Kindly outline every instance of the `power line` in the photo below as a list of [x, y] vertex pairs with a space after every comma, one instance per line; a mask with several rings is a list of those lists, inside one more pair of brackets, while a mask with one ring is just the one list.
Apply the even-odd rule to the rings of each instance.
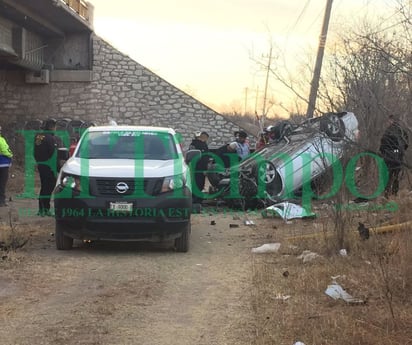
[[288, 35], [289, 37], [289, 33], [294, 30], [301, 19], [306, 11], [311, 0], [307, 0], [303, 8], [297, 18], [294, 24], [288, 31], [287, 37]]

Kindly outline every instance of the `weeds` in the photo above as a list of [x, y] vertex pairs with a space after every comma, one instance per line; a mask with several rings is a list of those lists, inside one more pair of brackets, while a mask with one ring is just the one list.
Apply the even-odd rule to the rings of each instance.
[[29, 238], [23, 233], [19, 230], [17, 225], [13, 221], [12, 213], [9, 210], [8, 215], [8, 225], [0, 225], [0, 250], [6, 251], [10, 251], [15, 250], [21, 248], [28, 242]]
[[[266, 255], [264, 259], [255, 255], [253, 264], [254, 294], [254, 303], [258, 321], [257, 338], [255, 344], [292, 344], [299, 340], [307, 344], [343, 345], [364, 344], [391, 344], [404, 345], [412, 342], [412, 321], [410, 288], [412, 288], [412, 229], [406, 227], [393, 233], [381, 234], [371, 233], [369, 240], [361, 240], [356, 229], [358, 222], [363, 221], [369, 227], [377, 227], [383, 222], [398, 223], [410, 218], [408, 214], [412, 200], [405, 197], [395, 201], [400, 203], [398, 212], [389, 212], [384, 209], [372, 213], [364, 212], [338, 212], [330, 207], [314, 223], [310, 230], [318, 227], [318, 235], [309, 238], [302, 236], [302, 241], [293, 241], [299, 248], [293, 253], [288, 252]], [[327, 287], [332, 281], [332, 276], [352, 296], [368, 301], [363, 305], [350, 306], [341, 300], [334, 301], [324, 293]], [[307, 249], [320, 254], [324, 257], [305, 264], [294, 255]], [[349, 255], [345, 257], [337, 255], [338, 248], [347, 248]], [[275, 298], [277, 294], [286, 294], [291, 296], [286, 302]], [[346, 203], [345, 195], [341, 195], [334, 202]], [[282, 275], [283, 267], [287, 267], [289, 273], [287, 277]], [[296, 223], [296, 229], [302, 229], [302, 221]], [[288, 233], [296, 230], [287, 228]]]

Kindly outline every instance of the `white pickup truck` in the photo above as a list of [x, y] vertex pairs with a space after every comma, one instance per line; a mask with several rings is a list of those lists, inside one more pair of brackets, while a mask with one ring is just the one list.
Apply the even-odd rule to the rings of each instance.
[[189, 248], [190, 224], [192, 203], [190, 173], [185, 161], [177, 133], [172, 128], [129, 126], [98, 126], [88, 128], [83, 134], [73, 154], [61, 168], [53, 195], [55, 210], [55, 236], [57, 249], [62, 250], [72, 249], [74, 239], [88, 240], [151, 241], [174, 241], [176, 252], [187, 252]]

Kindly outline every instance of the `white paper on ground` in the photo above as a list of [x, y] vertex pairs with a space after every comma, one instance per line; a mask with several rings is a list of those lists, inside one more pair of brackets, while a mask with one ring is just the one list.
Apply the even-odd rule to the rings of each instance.
[[308, 250], [306, 250], [302, 252], [303, 253], [296, 258], [301, 259], [303, 259], [303, 263], [309, 262], [320, 256], [319, 254], [312, 252]]
[[280, 243], [267, 243], [269, 244], [264, 244], [261, 246], [256, 248], [252, 248], [252, 253], [274, 253], [278, 251], [281, 245]]
[[299, 218], [314, 217], [316, 213], [309, 212], [303, 207], [293, 203], [287, 202], [281, 202], [268, 207], [263, 211], [263, 216], [268, 216], [276, 214], [285, 220], [289, 220]]
[[332, 284], [327, 287], [327, 288], [325, 292], [327, 295], [336, 300], [338, 299], [342, 299], [348, 303], [353, 304], [363, 304], [366, 302], [365, 301], [354, 297], [349, 294], [338, 284]]

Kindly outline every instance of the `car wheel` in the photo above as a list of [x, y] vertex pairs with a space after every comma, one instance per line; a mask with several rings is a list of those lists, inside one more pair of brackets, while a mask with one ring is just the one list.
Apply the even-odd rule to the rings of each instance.
[[345, 133], [345, 126], [343, 121], [338, 115], [334, 114], [330, 114], [325, 116], [321, 118], [320, 123], [320, 130], [328, 135], [332, 140], [336, 141], [340, 140], [344, 137]]
[[65, 235], [64, 233], [67, 228], [64, 224], [58, 221], [56, 221], [55, 226], [55, 238], [56, 248], [59, 250], [68, 250], [72, 249], [73, 245], [73, 238], [70, 237]]
[[269, 185], [270, 184], [275, 180], [277, 173], [276, 169], [273, 163], [269, 161], [267, 161], [262, 164], [259, 164], [258, 168], [257, 169], [257, 179], [260, 179], [265, 185]]
[[190, 236], [191, 231], [191, 227], [190, 220], [187, 225], [184, 226], [184, 229], [181, 236], [180, 237], [175, 239], [175, 248], [177, 252], [186, 252], [189, 250]]

